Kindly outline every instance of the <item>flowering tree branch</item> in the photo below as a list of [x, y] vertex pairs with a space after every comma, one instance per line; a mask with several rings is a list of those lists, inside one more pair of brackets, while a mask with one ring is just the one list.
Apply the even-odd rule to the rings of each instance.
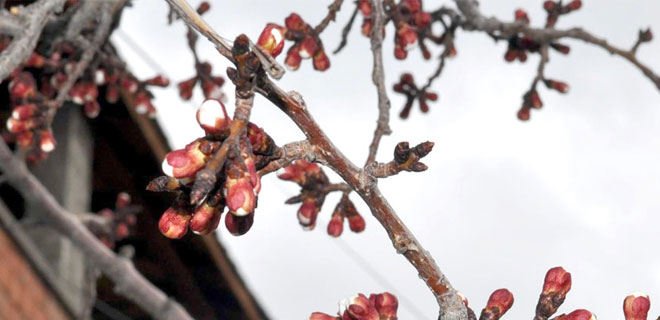
[[51, 224], [65, 236], [78, 246], [87, 257], [89, 261], [115, 283], [115, 291], [134, 302], [156, 319], [193, 319], [183, 308], [143, 277], [135, 268], [129, 260], [118, 256], [98, 240], [83, 224], [76, 216], [62, 208], [49, 191], [29, 171], [24, 164], [15, 157], [4, 141], [0, 140], [0, 168], [9, 183], [13, 186], [29, 201], [43, 208]]

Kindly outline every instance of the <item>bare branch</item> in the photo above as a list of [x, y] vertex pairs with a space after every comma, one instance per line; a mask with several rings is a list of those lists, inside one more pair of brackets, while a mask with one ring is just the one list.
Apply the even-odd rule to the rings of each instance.
[[326, 17], [315, 27], [315, 31], [317, 34], [321, 34], [329, 24], [330, 22], [335, 20], [336, 18], [336, 14], [341, 8], [341, 6], [343, 2], [343, 0], [334, 0], [332, 4], [329, 5], [329, 11]]
[[0, 140], [0, 167], [11, 184], [29, 201], [42, 207], [51, 224], [80, 248], [90, 262], [114, 282], [116, 291], [140, 306], [153, 317], [157, 319], [192, 319], [183, 308], [143, 277], [127, 259], [121, 258], [102, 244], [73, 214], [65, 210], [39, 181], [28, 170], [24, 164], [14, 157], [4, 140]]
[[385, 12], [382, 0], [371, 0], [373, 25], [371, 32], [371, 48], [374, 60], [373, 67], [372, 80], [377, 89], [378, 95], [378, 106], [379, 114], [373, 139], [369, 147], [369, 154], [365, 165], [372, 163], [375, 159], [382, 136], [391, 134], [391, 130], [389, 125], [390, 111], [390, 101], [387, 95], [387, 90], [385, 86], [384, 71], [382, 53], [383, 32], [382, 31], [385, 20]]
[[65, 0], [41, 0], [21, 9], [18, 15], [22, 20], [24, 28], [21, 35], [17, 35], [7, 48], [0, 54], [0, 80], [4, 80], [15, 69], [22, 63], [30, 57], [30, 54], [35, 48], [42, 31], [52, 14], [58, 11], [63, 7]]

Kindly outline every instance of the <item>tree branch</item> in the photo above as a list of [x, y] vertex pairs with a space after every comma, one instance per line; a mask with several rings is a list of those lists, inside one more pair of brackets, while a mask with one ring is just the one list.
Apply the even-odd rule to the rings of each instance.
[[377, 121], [377, 126], [375, 130], [373, 139], [369, 147], [369, 154], [365, 166], [375, 161], [375, 159], [382, 136], [391, 134], [391, 130], [389, 124], [390, 112], [390, 101], [387, 95], [387, 90], [385, 86], [384, 71], [382, 53], [382, 48], [383, 34], [382, 30], [385, 19], [385, 13], [382, 0], [370, 0], [372, 7], [372, 12], [373, 26], [371, 30], [371, 50], [373, 54], [373, 67], [372, 80], [377, 89], [378, 95], [378, 105], [379, 115]]
[[87, 257], [90, 262], [114, 282], [116, 291], [141, 307], [153, 317], [157, 319], [193, 319], [189, 314], [177, 303], [143, 277], [135, 268], [129, 260], [119, 257], [97, 240], [87, 228], [71, 213], [62, 208], [49, 191], [29, 171], [25, 165], [14, 156], [4, 141], [0, 139], [0, 167], [8, 181], [15, 188], [29, 201], [42, 207], [51, 224], [65, 236], [69, 238]]
[[562, 38], [569, 38], [582, 40], [588, 43], [593, 44], [604, 49], [613, 55], [617, 55], [629, 61], [635, 66], [660, 89], [660, 77], [647, 66], [638, 60], [635, 54], [636, 50], [625, 50], [611, 45], [604, 39], [596, 36], [580, 28], [574, 28], [563, 30], [551, 28], [533, 28], [521, 22], [504, 22], [494, 17], [487, 17], [482, 14], [478, 6], [478, 1], [474, 0], [456, 0], [457, 7], [463, 15], [465, 19], [461, 24], [462, 28], [469, 31], [475, 30], [497, 35], [503, 38], [509, 38], [517, 34], [522, 33], [534, 40], [543, 44], [548, 44], [554, 40]]

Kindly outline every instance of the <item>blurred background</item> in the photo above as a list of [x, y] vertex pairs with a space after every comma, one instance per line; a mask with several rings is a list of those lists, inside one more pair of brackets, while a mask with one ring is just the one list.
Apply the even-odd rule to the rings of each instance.
[[[573, 274], [573, 288], [559, 312], [585, 307], [605, 319], [620, 317], [623, 298], [634, 290], [650, 294], [652, 302], [660, 299], [659, 212], [660, 206], [660, 96], [656, 87], [628, 62], [597, 47], [570, 40], [560, 41], [572, 47], [568, 57], [552, 51], [545, 76], [567, 82], [572, 88], [566, 95], [540, 88], [543, 110], [532, 112], [531, 122], [520, 122], [515, 115], [534, 75], [539, 57], [533, 54], [525, 64], [504, 62], [505, 42], [496, 43], [485, 34], [458, 31], [456, 39], [457, 56], [449, 60], [443, 73], [430, 89], [441, 96], [426, 115], [415, 106], [408, 120], [397, 118], [405, 98], [391, 91], [393, 134], [383, 139], [377, 160], [389, 162], [394, 145], [403, 140], [415, 144], [428, 140], [435, 142], [434, 151], [423, 160], [430, 167], [426, 173], [405, 173], [380, 181], [382, 192], [457, 289], [465, 295], [478, 314], [492, 291], [505, 286], [516, 295], [508, 319], [532, 317], [546, 270], [559, 264]], [[409, 263], [395, 253], [385, 232], [356, 195], [350, 195], [368, 224], [363, 234], [345, 232], [338, 240], [327, 235], [326, 226], [339, 195], [329, 195], [314, 231], [303, 231], [296, 219], [297, 207], [285, 205], [283, 201], [299, 192], [298, 186], [270, 175], [264, 178], [253, 228], [243, 237], [233, 237], [222, 226], [217, 233], [239, 272], [267, 314], [274, 319], [306, 319], [314, 310], [334, 314], [339, 299], [359, 293], [393, 292], [400, 300], [400, 319], [436, 319], [437, 303]], [[314, 71], [310, 60], [304, 60], [299, 71], [289, 72], [278, 83], [283, 89], [300, 91], [315, 119], [333, 141], [355, 164], [364, 163], [377, 119], [377, 93], [371, 81], [372, 58], [368, 39], [360, 34], [361, 17], [357, 18], [346, 48], [337, 55], [330, 55], [331, 68], [324, 73]], [[139, 78], [163, 73], [174, 83], [166, 90], [155, 90], [158, 118], [173, 148], [180, 148], [203, 133], [193, 117], [203, 98], [198, 90], [190, 103], [180, 100], [175, 84], [194, 75], [193, 58], [186, 45], [184, 24], [179, 21], [167, 26], [168, 7], [164, 1], [134, 1], [134, 7], [126, 11], [112, 39]], [[622, 48], [632, 46], [641, 27], [660, 31], [660, 1], [584, 1], [582, 9], [559, 19], [558, 28], [580, 26]], [[204, 17], [222, 36], [231, 39], [243, 32], [255, 40], [268, 21], [283, 24], [284, 18], [294, 11], [313, 26], [326, 15], [329, 1], [212, 0], [211, 9]], [[402, 72], [412, 72], [420, 83], [436, 69], [437, 60], [424, 61], [417, 47], [409, 53], [407, 60], [397, 62], [393, 55], [393, 30], [390, 24], [384, 44], [387, 88], [391, 88]], [[251, 118], [281, 145], [304, 138], [290, 120], [263, 98], [257, 97]], [[497, 0], [481, 2], [483, 13], [512, 21], [514, 9], [525, 8], [535, 26], [542, 26], [546, 20], [541, 1]], [[349, 0], [321, 37], [328, 53], [338, 46], [342, 29], [349, 19], [353, 4]], [[197, 43], [202, 59], [212, 63], [217, 74], [229, 65], [204, 38]], [[660, 41], [641, 46], [638, 57], [656, 71], [660, 70]], [[233, 87], [225, 83], [229, 110], [233, 110]], [[455, 3], [425, 1], [426, 9]], [[660, 310], [653, 302], [650, 315], [658, 315]], [[339, 182], [338, 176], [326, 169], [333, 182]]]

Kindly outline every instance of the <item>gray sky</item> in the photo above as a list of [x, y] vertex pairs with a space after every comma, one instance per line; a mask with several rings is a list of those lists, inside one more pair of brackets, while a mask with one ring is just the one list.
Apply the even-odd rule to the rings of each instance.
[[[651, 316], [660, 315], [660, 267], [658, 222], [660, 206], [660, 95], [653, 85], [625, 60], [611, 56], [601, 49], [574, 41], [562, 41], [573, 49], [568, 57], [553, 52], [545, 76], [568, 82], [572, 88], [567, 96], [543, 89], [539, 90], [545, 106], [527, 124], [517, 121], [515, 114], [534, 74], [538, 57], [532, 56], [526, 64], [504, 62], [505, 43], [496, 44], [484, 34], [459, 32], [456, 44], [459, 56], [449, 61], [444, 73], [432, 88], [441, 96], [426, 116], [415, 108], [406, 122], [396, 118], [404, 98], [391, 92], [394, 135], [384, 138], [378, 160], [390, 161], [392, 148], [400, 141], [435, 141], [434, 151], [423, 161], [431, 168], [423, 174], [404, 173], [379, 182], [384, 194], [458, 290], [467, 296], [478, 313], [493, 290], [505, 287], [513, 292], [516, 300], [507, 319], [531, 318], [546, 270], [559, 264], [573, 274], [573, 287], [560, 312], [586, 307], [604, 319], [622, 318], [622, 298], [636, 290], [651, 295]], [[221, 225], [218, 235], [258, 300], [274, 319], [305, 319], [314, 311], [335, 313], [339, 299], [356, 294], [389, 291], [400, 297], [400, 319], [436, 319], [438, 310], [433, 297], [406, 260], [394, 253], [386, 234], [356, 195], [351, 196], [368, 223], [366, 231], [360, 234], [344, 233], [339, 240], [327, 236], [325, 228], [339, 195], [328, 197], [315, 231], [303, 232], [296, 219], [297, 207], [284, 205], [284, 200], [298, 193], [298, 186], [271, 176], [264, 178], [253, 228], [244, 237], [232, 237]], [[330, 56], [332, 66], [325, 74], [313, 71], [310, 61], [304, 61], [300, 71], [287, 73], [280, 84], [283, 89], [300, 91], [321, 127], [353, 162], [363, 164], [377, 117], [376, 91], [370, 80], [372, 59], [368, 39], [359, 34], [359, 17], [346, 49], [337, 56]], [[165, 1], [138, 1], [124, 14], [120, 31], [113, 39], [137, 75], [152, 76], [161, 68], [176, 83], [193, 75], [192, 59], [185, 42], [185, 30], [180, 22], [167, 27]], [[660, 32], [660, 1], [586, 0], [581, 10], [559, 20], [559, 28], [579, 25], [619, 46], [631, 46], [640, 27], [649, 27]], [[281, 23], [293, 10], [313, 25], [325, 15], [328, 1], [223, 1], [214, 1], [205, 18], [222, 35], [230, 39], [243, 32], [255, 40], [267, 22]], [[191, 104], [179, 99], [174, 85], [166, 90], [155, 90], [159, 118], [173, 146], [179, 148], [202, 134], [194, 119], [194, 110], [203, 99], [198, 91]], [[289, 119], [262, 98], [257, 98], [252, 118], [280, 144], [304, 138]], [[387, 85], [390, 89], [402, 71], [412, 71], [420, 81], [435, 69], [435, 61], [424, 61], [415, 49], [403, 63], [393, 58], [392, 29], [388, 29], [384, 47]], [[535, 25], [543, 24], [542, 1], [482, 1], [482, 12], [511, 20], [515, 8], [526, 8]], [[352, 9], [350, 0], [322, 36], [326, 49], [334, 49]], [[640, 48], [639, 58], [660, 71], [660, 44], [657, 40]], [[202, 38], [198, 44], [204, 59], [210, 60], [219, 72], [228, 65]], [[159, 64], [154, 66], [142, 60], [126, 39], [131, 38]], [[226, 85], [230, 108], [233, 103], [233, 91]], [[337, 176], [326, 170], [336, 183]]]

